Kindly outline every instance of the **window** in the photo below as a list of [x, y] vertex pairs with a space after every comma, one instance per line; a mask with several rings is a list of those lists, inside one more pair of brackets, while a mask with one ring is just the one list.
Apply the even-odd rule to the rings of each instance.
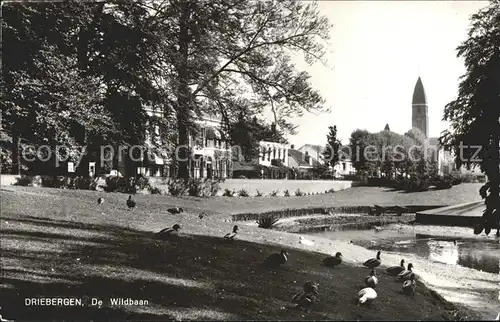
[[346, 162], [342, 163], [343, 171], [347, 170], [346, 169], [346, 163], [344, 163]]
[[267, 160], [270, 161], [271, 152], [271, 148], [269, 147], [268, 151], [268, 155]]

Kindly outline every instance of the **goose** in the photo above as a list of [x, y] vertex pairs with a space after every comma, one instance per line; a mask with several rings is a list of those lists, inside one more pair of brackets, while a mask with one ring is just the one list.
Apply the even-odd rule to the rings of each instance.
[[296, 293], [292, 298], [292, 302], [298, 305], [295, 307], [301, 309], [306, 309], [306, 311], [309, 311], [310, 306], [313, 304], [316, 299], [315, 295], [319, 294], [318, 289], [318, 284], [310, 281], [306, 281], [303, 287], [303, 291]]
[[332, 256], [326, 257], [323, 261], [324, 265], [331, 267], [334, 267], [342, 263], [342, 253], [338, 252], [337, 252], [334, 257]]
[[236, 237], [238, 230], [239, 229], [237, 225], [236, 224], [233, 228], [232, 232], [231, 233], [227, 233], [223, 238], [227, 240], [232, 240]]
[[98, 205], [99, 205], [103, 204], [104, 200], [103, 198], [99, 197], [97, 200]]
[[395, 266], [389, 267], [386, 269], [386, 273], [392, 276], [396, 276], [405, 270], [405, 265], [404, 267], [405, 262], [402, 258], [399, 266]]
[[409, 279], [404, 281], [402, 288], [403, 292], [408, 295], [413, 295], [415, 294], [416, 284], [414, 274], [412, 274]]
[[157, 233], [156, 232], [156, 237], [163, 240], [168, 239], [174, 237], [178, 237], [179, 235], [179, 231], [181, 228], [179, 224], [174, 224], [171, 228], [167, 228], [163, 229]]
[[183, 209], [178, 207], [173, 207], [175, 208], [170, 208], [166, 210], [171, 214], [179, 214], [183, 212]]
[[299, 238], [299, 243], [302, 244], [310, 246], [314, 245], [314, 242], [306, 239], [301, 236]]
[[413, 266], [413, 264], [411, 263], [409, 263], [406, 270], [403, 271], [397, 275], [396, 280], [401, 281], [405, 281], [411, 279], [412, 276], [414, 276], [414, 274], [412, 270]]
[[198, 217], [200, 218], [198, 219], [203, 219], [203, 218], [208, 216], [208, 214], [204, 212], [200, 213]]
[[379, 266], [381, 264], [381, 260], [380, 255], [381, 255], [381, 251], [378, 251], [377, 254], [376, 258], [374, 258], [370, 259], [363, 263], [363, 266], [370, 268], [374, 268]]
[[129, 209], [130, 210], [134, 209], [136, 205], [136, 203], [133, 199], [132, 201], [132, 197], [130, 194], [129, 197], [127, 201], [126, 202], [127, 206]]
[[280, 250], [282, 252], [273, 254], [266, 258], [267, 259], [263, 262], [263, 266], [267, 268], [279, 268], [281, 265], [286, 263], [288, 259], [287, 257], [288, 253], [284, 250]]
[[359, 291], [357, 295], [358, 295], [358, 305], [363, 304], [368, 301], [369, 302], [374, 301], [372, 300], [376, 299], [377, 295], [376, 291], [372, 288], [370, 287], [366, 287]]
[[372, 269], [370, 275], [365, 278], [365, 283], [367, 287], [375, 288], [378, 283], [378, 279], [375, 273], [375, 269]]

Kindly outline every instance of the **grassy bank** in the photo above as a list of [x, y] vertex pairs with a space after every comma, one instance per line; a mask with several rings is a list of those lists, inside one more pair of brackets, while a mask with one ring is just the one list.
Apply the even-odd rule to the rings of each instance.
[[[137, 319], [144, 320], [187, 319], [220, 319], [355, 320], [451, 320], [461, 316], [453, 305], [445, 303], [420, 283], [415, 299], [401, 295], [401, 285], [384, 276], [380, 276], [379, 296], [372, 306], [356, 307], [355, 294], [362, 286], [368, 270], [348, 262], [335, 269], [325, 268], [320, 261], [325, 255], [289, 247], [290, 260], [283, 268], [275, 272], [264, 270], [259, 265], [266, 256], [280, 250], [281, 246], [266, 242], [265, 237], [280, 233], [259, 229], [245, 235], [248, 241], [240, 240], [231, 244], [221, 243], [221, 239], [213, 236], [224, 234], [231, 227], [216, 220], [200, 220], [192, 214], [175, 217], [166, 214], [164, 203], [155, 202], [152, 196], [142, 196], [135, 211], [126, 210], [123, 194], [107, 194], [105, 203], [101, 208], [96, 205], [96, 193], [47, 189], [22, 189], [13, 191], [2, 191], [1, 246], [3, 275], [0, 298], [3, 317], [16, 320], [33, 319], [37, 320], [78, 318], [83, 319]], [[308, 315], [289, 308], [291, 296], [298, 291], [306, 280], [314, 280], [320, 284], [319, 301]], [[103, 301], [102, 307], [92, 306], [58, 308], [25, 306], [24, 299], [39, 296], [76, 297], [89, 304], [92, 297]], [[181, 222], [186, 237], [177, 242], [156, 242], [151, 233], [174, 223]], [[148, 300], [148, 306], [109, 306], [109, 300], [114, 297]]]

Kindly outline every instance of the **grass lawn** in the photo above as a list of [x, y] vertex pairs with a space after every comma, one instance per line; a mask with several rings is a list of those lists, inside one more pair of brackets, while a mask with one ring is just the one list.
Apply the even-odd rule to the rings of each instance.
[[[3, 318], [21, 320], [72, 319], [136, 319], [145, 320], [162, 319], [262, 319], [313, 320], [444, 320], [455, 319], [451, 312], [455, 307], [436, 298], [424, 285], [419, 284], [415, 298], [405, 297], [401, 292], [401, 285], [381, 273], [377, 300], [370, 306], [356, 307], [355, 295], [363, 286], [363, 279], [369, 273], [365, 268], [344, 264], [334, 269], [325, 268], [320, 262], [324, 255], [297, 249], [289, 249], [289, 263], [275, 272], [262, 269], [259, 265], [267, 255], [280, 251], [280, 246], [255, 243], [240, 240], [227, 244], [212, 236], [220, 234], [218, 226], [223, 225], [224, 233], [228, 225], [215, 220], [198, 220], [196, 216], [185, 215], [182, 220], [185, 236], [178, 241], [160, 242], [152, 239], [152, 232], [173, 224], [163, 209], [176, 199], [153, 196], [137, 196], [138, 208], [133, 211], [126, 210], [124, 194], [105, 194], [105, 204], [99, 208], [96, 204], [97, 192], [33, 188], [10, 188], [2, 189], [1, 244], [1, 261], [2, 273], [0, 303]], [[291, 308], [290, 299], [306, 280], [316, 280], [320, 286], [319, 302], [315, 304], [311, 313], [303, 313]], [[25, 298], [42, 297], [77, 297], [89, 305], [91, 297], [103, 300], [103, 306], [65, 307], [41, 307], [25, 306]], [[113, 297], [148, 300], [148, 306], [110, 306], [108, 300]], [[199, 203], [208, 201], [190, 201], [194, 206], [202, 208]], [[268, 230], [261, 230], [263, 235], [275, 233]], [[237, 203], [226, 207], [239, 207]]]
[[[483, 184], [471, 184], [454, 185], [451, 189], [413, 193], [406, 193], [385, 188], [375, 187], [355, 187], [333, 193], [298, 197], [294, 196], [288, 197], [215, 197], [211, 198], [177, 197], [154, 195], [134, 195], [139, 207], [147, 204], [150, 210], [162, 209], [175, 206], [182, 207], [186, 210], [193, 212], [205, 211], [212, 214], [228, 215], [242, 213], [257, 213], [269, 211], [296, 208], [354, 206], [369, 206], [378, 205], [385, 206], [398, 205], [402, 206], [413, 205], [451, 205], [469, 202], [480, 201], [479, 189]], [[77, 196], [83, 195], [96, 197], [101, 196], [119, 202], [127, 196], [120, 194], [109, 194], [90, 191], [67, 191], [64, 195]], [[8, 186], [3, 189], [31, 192], [36, 191], [42, 191], [46, 194], [57, 196], [61, 193], [59, 189], [18, 187]]]

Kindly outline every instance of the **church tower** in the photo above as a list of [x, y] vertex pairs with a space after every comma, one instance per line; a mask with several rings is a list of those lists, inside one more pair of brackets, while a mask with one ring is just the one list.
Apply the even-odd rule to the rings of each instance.
[[424, 89], [423, 84], [420, 77], [419, 77], [415, 86], [413, 95], [412, 106], [412, 128], [416, 128], [423, 132], [427, 138], [428, 136], [428, 108]]

